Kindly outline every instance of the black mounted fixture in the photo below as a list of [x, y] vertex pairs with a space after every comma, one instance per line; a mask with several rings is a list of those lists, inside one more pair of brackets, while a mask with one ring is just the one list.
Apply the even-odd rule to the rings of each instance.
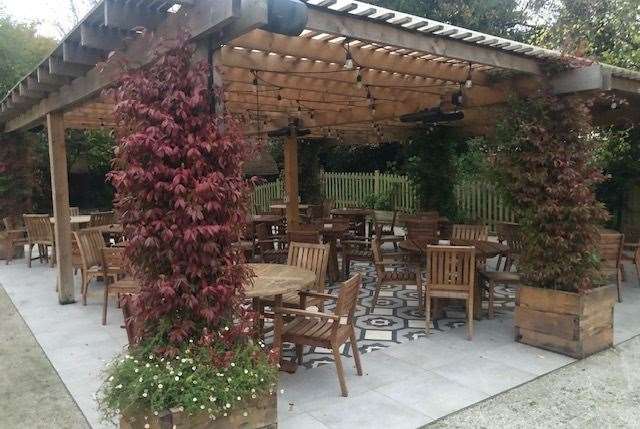
[[465, 117], [463, 111], [447, 112], [443, 112], [439, 106], [431, 109], [426, 109], [421, 111], [400, 116], [400, 121], [405, 123], [420, 122], [427, 124], [432, 124], [446, 122], [452, 122], [461, 120]]
[[284, 127], [271, 131], [267, 133], [268, 137], [274, 138], [277, 137], [286, 137], [291, 136], [291, 131], [292, 127], [295, 128], [296, 136], [299, 137], [311, 134], [311, 130], [303, 128], [300, 128], [301, 122], [298, 118], [294, 118], [291, 122], [289, 126]]
[[263, 29], [270, 32], [290, 36], [299, 36], [305, 28], [307, 23], [307, 5], [299, 0], [269, 0], [267, 5], [268, 9], [268, 24]]

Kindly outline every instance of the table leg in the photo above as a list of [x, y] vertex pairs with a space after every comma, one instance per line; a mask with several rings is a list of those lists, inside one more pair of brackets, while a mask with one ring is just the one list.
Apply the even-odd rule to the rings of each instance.
[[479, 280], [479, 277], [476, 272], [476, 277], [474, 285], [473, 316], [475, 320], [480, 320], [481, 316], [482, 290]]
[[337, 250], [337, 246], [336, 239], [337, 238], [333, 237], [328, 240], [330, 245], [329, 257], [327, 273], [328, 274], [328, 278], [332, 283], [338, 281], [340, 278], [340, 271], [338, 265]]
[[[276, 350], [279, 356], [280, 370], [291, 373], [295, 373], [297, 369], [297, 365], [293, 362], [282, 359], [282, 335], [284, 324], [281, 314], [275, 314], [274, 319], [274, 332], [273, 349]], [[282, 295], [274, 295], [274, 308], [282, 308]]]

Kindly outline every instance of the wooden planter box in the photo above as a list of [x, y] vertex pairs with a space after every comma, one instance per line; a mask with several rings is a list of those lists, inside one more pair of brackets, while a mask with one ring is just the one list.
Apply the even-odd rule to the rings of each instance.
[[[219, 416], [215, 420], [211, 420], [206, 412], [190, 416], [178, 410], [170, 410], [155, 416], [151, 413], [144, 413], [124, 414], [120, 420], [120, 429], [145, 429], [145, 424], [149, 424], [148, 429], [277, 429], [277, 393], [273, 395], [258, 399], [247, 404], [247, 407], [239, 407], [235, 409], [226, 417]], [[246, 410], [247, 416], [242, 415]], [[144, 420], [147, 414], [148, 419]]]
[[516, 307], [514, 316], [516, 341], [580, 359], [613, 346], [613, 310], [617, 297], [616, 287], [612, 285], [594, 289], [584, 293], [575, 293], [523, 286], [518, 289], [516, 297]]

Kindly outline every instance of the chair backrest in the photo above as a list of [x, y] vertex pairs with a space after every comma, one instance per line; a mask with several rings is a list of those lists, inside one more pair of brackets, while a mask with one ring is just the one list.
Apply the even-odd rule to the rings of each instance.
[[427, 262], [426, 270], [427, 272], [427, 287], [432, 290], [466, 291], [472, 294], [474, 285], [476, 268], [475, 255], [475, 248], [471, 246], [427, 246], [426, 256]]
[[80, 211], [79, 207], [69, 207], [70, 216], [78, 216], [80, 215]]
[[3, 223], [6, 230], [19, 230], [24, 228], [24, 223], [20, 217], [16, 216], [8, 216], [3, 218]]
[[373, 257], [374, 267], [380, 280], [384, 274], [385, 269], [384, 269], [380, 238], [377, 236], [371, 241], [371, 246]]
[[331, 210], [333, 210], [334, 209], [336, 205], [334, 200], [326, 199], [322, 201], [322, 212], [321, 216], [327, 218], [331, 216]]
[[624, 235], [620, 233], [601, 233], [598, 243], [598, 252], [600, 257], [602, 268], [617, 268], [620, 266], [624, 240]]
[[438, 237], [438, 222], [437, 218], [427, 218], [415, 219], [406, 219], [405, 223], [407, 231], [407, 238], [411, 240], [425, 241], [437, 243]]
[[354, 314], [356, 309], [359, 293], [362, 283], [362, 275], [358, 273], [343, 283], [340, 289], [334, 312], [334, 314], [343, 317], [347, 317], [347, 324], [353, 324]]
[[90, 227], [94, 227], [99, 226], [114, 224], [116, 220], [115, 213], [114, 211], [106, 211], [104, 212], [97, 212], [91, 214], [90, 223]]
[[474, 225], [454, 224], [452, 232], [452, 239], [457, 240], [486, 241], [488, 240], [488, 227], [485, 225]]
[[109, 270], [113, 271], [117, 270], [124, 273], [124, 256], [125, 248], [121, 247], [101, 247], [101, 263], [102, 267], [105, 272]]
[[329, 244], [313, 244], [307, 243], [291, 242], [289, 246], [287, 264], [293, 266], [309, 270], [314, 272], [316, 276], [315, 291], [324, 291], [325, 276], [328, 264], [330, 247]]
[[100, 266], [102, 262], [102, 248], [106, 246], [101, 232], [93, 230], [81, 230], [79, 231], [72, 231], [78, 245], [83, 266], [86, 269], [96, 266]]
[[289, 228], [287, 235], [289, 242], [308, 243], [320, 243], [320, 233], [318, 227], [315, 225], [309, 225], [299, 224], [293, 228]]
[[53, 229], [49, 214], [24, 214], [23, 218], [27, 233], [28, 238], [31, 243], [46, 242], [53, 243], [54, 239]]

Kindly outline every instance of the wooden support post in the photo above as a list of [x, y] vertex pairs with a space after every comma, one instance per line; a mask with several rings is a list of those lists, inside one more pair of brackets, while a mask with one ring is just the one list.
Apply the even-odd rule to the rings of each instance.
[[287, 207], [286, 211], [287, 223], [289, 227], [299, 224], [299, 203], [298, 199], [299, 195], [298, 176], [298, 147], [297, 136], [295, 126], [291, 126], [289, 136], [285, 139], [284, 158], [285, 182], [285, 189], [287, 197]]
[[67, 163], [65, 137], [65, 129], [62, 111], [56, 111], [47, 114], [47, 123], [51, 177], [52, 193], [55, 222], [55, 248], [57, 263], [57, 281], [60, 304], [75, 303], [74, 282], [72, 260], [71, 231]]

